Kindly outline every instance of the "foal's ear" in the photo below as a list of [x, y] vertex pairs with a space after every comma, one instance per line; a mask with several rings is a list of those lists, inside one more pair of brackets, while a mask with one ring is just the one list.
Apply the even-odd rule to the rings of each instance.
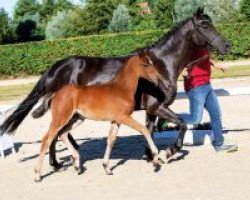
[[146, 49], [142, 49], [138, 51], [138, 53], [139, 57], [144, 58], [142, 57], [148, 56], [148, 50]]

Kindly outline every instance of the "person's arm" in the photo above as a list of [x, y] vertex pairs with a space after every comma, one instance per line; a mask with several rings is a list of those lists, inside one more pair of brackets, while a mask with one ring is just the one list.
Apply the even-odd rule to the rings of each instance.
[[228, 71], [229, 69], [229, 67], [227, 66], [219, 65], [210, 59], [211, 66], [215, 69], [218, 69], [224, 72]]

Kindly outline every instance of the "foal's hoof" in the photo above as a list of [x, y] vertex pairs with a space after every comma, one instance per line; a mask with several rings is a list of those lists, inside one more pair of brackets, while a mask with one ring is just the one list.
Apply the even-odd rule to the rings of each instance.
[[40, 183], [42, 181], [42, 177], [40, 176], [36, 177], [35, 176], [34, 182], [36, 183]]
[[103, 165], [106, 175], [113, 175], [112, 169], [111, 171], [106, 164], [103, 164]]
[[107, 169], [106, 171], [105, 169], [106, 175], [113, 175], [113, 172], [111, 170]]

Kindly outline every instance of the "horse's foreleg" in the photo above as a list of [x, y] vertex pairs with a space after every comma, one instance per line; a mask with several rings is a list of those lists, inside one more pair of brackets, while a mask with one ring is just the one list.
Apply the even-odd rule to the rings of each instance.
[[131, 117], [132, 116], [124, 116], [124, 117], [120, 119], [117, 123], [122, 124], [124, 124], [131, 127], [132, 128], [139, 131], [145, 138], [147, 141], [152, 153], [153, 157], [153, 164], [157, 166], [159, 165], [158, 158], [158, 150], [153, 141], [151, 135], [149, 131], [146, 127], [142, 125]]
[[[146, 126], [151, 134], [151, 135], [153, 139], [154, 124], [155, 124], [156, 116], [154, 115], [147, 114], [146, 117]], [[147, 157], [148, 161], [152, 161], [153, 160], [153, 156], [151, 151], [148, 145], [147, 145], [145, 149], [145, 154]]]
[[166, 119], [171, 122], [178, 125], [180, 127], [178, 137], [176, 142], [173, 147], [167, 149], [167, 158], [171, 157], [172, 156], [183, 147], [183, 142], [185, 135], [185, 134], [187, 130], [187, 125], [180, 119], [179, 119], [178, 115], [173, 112], [172, 110], [161, 105], [155, 112], [156, 113], [158, 117]]
[[109, 161], [113, 146], [115, 141], [116, 141], [117, 137], [118, 129], [119, 129], [119, 125], [113, 122], [112, 121], [111, 126], [109, 132], [109, 134], [107, 140], [107, 144], [103, 160], [103, 166], [105, 171], [107, 175], [113, 175], [113, 174], [109, 167]]
[[68, 135], [70, 134], [67, 131], [65, 134], [64, 132], [61, 136], [60, 134], [60, 138], [67, 147], [71, 154], [73, 159], [73, 165], [75, 169], [76, 170], [78, 171], [79, 170], [80, 162], [80, 156], [78, 151], [69, 139], [70, 136], [73, 140], [73, 137]]
[[53, 168], [54, 170], [58, 170], [63, 167], [63, 163], [59, 163], [56, 158], [56, 145], [58, 138], [58, 136], [56, 136], [53, 140], [49, 148], [49, 163]]

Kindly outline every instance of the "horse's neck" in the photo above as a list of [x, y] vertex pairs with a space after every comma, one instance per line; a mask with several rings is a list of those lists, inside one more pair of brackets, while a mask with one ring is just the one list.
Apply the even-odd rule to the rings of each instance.
[[173, 34], [172, 36], [158, 44], [153, 47], [152, 52], [156, 55], [156, 59], [158, 59], [158, 63], [160, 63], [160, 66], [165, 74], [167, 79], [172, 79], [173, 83], [177, 81], [178, 77], [183, 69], [188, 63], [190, 57], [192, 46], [192, 44], [188, 38], [188, 28], [186, 28], [190, 22], [188, 22], [185, 24], [176, 31], [176, 34]]
[[124, 91], [129, 92], [132, 94], [130, 95], [134, 95], [136, 89], [138, 85], [138, 81], [140, 77], [140, 74], [138, 74], [136, 69], [134, 68], [138, 67], [136, 63], [134, 65], [132, 62], [128, 61], [128, 62], [117, 76], [112, 83], [112, 84], [114, 87], [118, 87], [119, 89]]

